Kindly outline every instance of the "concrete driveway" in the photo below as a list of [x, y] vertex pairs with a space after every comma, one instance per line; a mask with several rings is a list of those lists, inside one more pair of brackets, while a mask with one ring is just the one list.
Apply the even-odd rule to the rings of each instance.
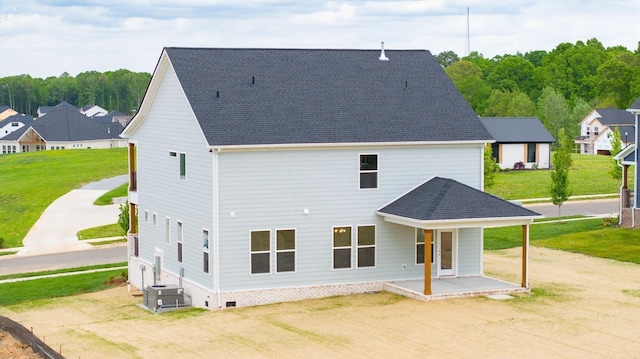
[[39, 255], [53, 253], [83, 250], [94, 248], [89, 244], [77, 240], [77, 232], [87, 228], [116, 223], [119, 215], [119, 205], [96, 206], [92, 204], [98, 197], [122, 184], [127, 182], [128, 176], [122, 175], [89, 184], [79, 189], [73, 190], [54, 201], [46, 210], [24, 238], [22, 247], [16, 255], [20, 256]]

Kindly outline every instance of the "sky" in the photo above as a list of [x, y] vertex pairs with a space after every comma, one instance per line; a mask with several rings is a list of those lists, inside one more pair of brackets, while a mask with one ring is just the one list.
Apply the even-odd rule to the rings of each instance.
[[382, 40], [386, 49], [428, 49], [435, 55], [444, 51], [453, 51], [461, 57], [467, 54], [467, 26], [468, 22], [470, 49], [490, 58], [497, 55], [523, 53], [536, 50], [552, 51], [559, 43], [583, 41], [596, 37], [605, 47], [621, 45], [632, 51], [638, 49], [640, 1], [636, 0], [394, 0], [390, 1], [260, 0], [37, 0], [0, 0], [0, 77], [28, 74], [40, 78], [59, 76], [65, 72], [75, 77], [78, 73], [95, 70], [102, 72], [126, 69], [137, 72], [153, 72], [163, 47], [294, 48], [379, 49]]

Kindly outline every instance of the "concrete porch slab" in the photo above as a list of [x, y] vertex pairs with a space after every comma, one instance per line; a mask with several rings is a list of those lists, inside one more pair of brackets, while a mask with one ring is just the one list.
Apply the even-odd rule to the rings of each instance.
[[529, 292], [530, 288], [523, 288], [515, 284], [483, 276], [475, 276], [471, 277], [443, 278], [432, 279], [432, 295], [423, 295], [424, 287], [424, 283], [423, 279], [388, 282], [384, 284], [384, 290], [419, 300], [426, 301], [450, 298], [473, 296], [490, 295]]

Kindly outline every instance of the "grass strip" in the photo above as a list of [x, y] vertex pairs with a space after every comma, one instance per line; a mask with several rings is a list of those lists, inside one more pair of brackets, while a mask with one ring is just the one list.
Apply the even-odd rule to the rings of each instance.
[[40, 276], [56, 274], [65, 273], [80, 272], [90, 270], [111, 268], [127, 266], [129, 262], [121, 262], [117, 263], [99, 265], [87, 266], [73, 268], [54, 270], [34, 272], [12, 274], [0, 276], [0, 280], [20, 278], [24, 278]]
[[116, 223], [106, 225], [88, 228], [77, 232], [77, 237], [79, 240], [83, 240], [100, 238], [121, 237], [125, 235], [124, 231], [120, 225]]
[[129, 183], [125, 183], [107, 192], [94, 201], [94, 205], [111, 205], [114, 198], [123, 197], [128, 197], [128, 191]]
[[76, 295], [104, 290], [114, 286], [111, 282], [114, 277], [119, 277], [126, 276], [127, 270], [120, 269], [111, 271], [88, 273], [59, 277], [37, 279], [21, 282], [0, 284], [0, 293], [10, 293], [10, 295], [4, 295], [0, 296], [0, 306], [12, 305], [31, 301]]

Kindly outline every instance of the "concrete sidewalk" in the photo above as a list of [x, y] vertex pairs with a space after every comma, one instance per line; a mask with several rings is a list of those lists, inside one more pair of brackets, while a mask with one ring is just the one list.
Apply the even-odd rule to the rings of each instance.
[[23, 239], [23, 246], [16, 255], [21, 256], [37, 255], [90, 249], [91, 245], [77, 239], [77, 231], [89, 228], [118, 222], [119, 205], [115, 204], [104, 206], [97, 206], [92, 204], [96, 199], [110, 190], [128, 181], [128, 175], [123, 175], [92, 183], [79, 189], [73, 190], [57, 199], [49, 206]]

